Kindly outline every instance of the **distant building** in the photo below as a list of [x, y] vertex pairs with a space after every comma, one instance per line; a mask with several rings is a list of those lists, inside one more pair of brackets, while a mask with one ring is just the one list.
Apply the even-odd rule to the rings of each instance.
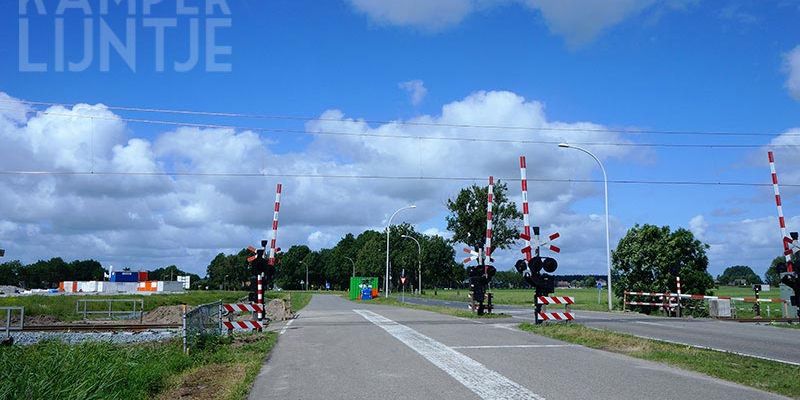
[[556, 282], [556, 287], [561, 288], [571, 288], [571, 286], [570, 282], [562, 280]]

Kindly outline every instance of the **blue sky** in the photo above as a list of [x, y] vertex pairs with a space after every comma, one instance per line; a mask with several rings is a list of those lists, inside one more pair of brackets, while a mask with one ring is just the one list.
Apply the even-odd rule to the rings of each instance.
[[[338, 130], [411, 134], [611, 142], [699, 144], [747, 144], [765, 147], [739, 149], [594, 146], [613, 180], [659, 180], [769, 182], [766, 146], [773, 141], [794, 145], [792, 135], [777, 136], [800, 126], [800, 56], [791, 52], [800, 44], [800, 2], [654, 1], [444, 0], [440, 2], [355, 0], [307, 1], [227, 1], [231, 14], [180, 15], [172, 1], [155, 4], [151, 15], [145, 15], [139, 0], [133, 17], [113, 3], [109, 14], [100, 16], [99, 2], [91, 2], [91, 16], [76, 8], [57, 16], [58, 1], [45, 1], [45, 15], [37, 15], [35, 1], [27, 1], [28, 15], [19, 15], [17, 1], [0, 4], [0, 90], [15, 99], [60, 103], [104, 104], [90, 112], [110, 112], [113, 118], [136, 118], [294, 130]], [[132, 151], [132, 165], [176, 166], [198, 171], [242, 171], [242, 141], [259, 147], [260, 167], [288, 172], [346, 171], [365, 174], [392, 164], [387, 173], [440, 176], [516, 176], [516, 155], [528, 154], [531, 176], [583, 179], [601, 177], [587, 156], [544, 145], [527, 145], [511, 149], [502, 144], [446, 142], [447, 152], [416, 143], [417, 159], [394, 154], [391, 139], [352, 139], [262, 132], [247, 138], [243, 131], [178, 133], [176, 127], [119, 120], [105, 150], [111, 164], [116, 144]], [[16, 193], [7, 202], [0, 238], [13, 258], [32, 260], [65, 251], [75, 257], [94, 257], [110, 263], [141, 263], [149, 267], [176, 261], [195, 271], [203, 270], [211, 254], [255, 241], [266, 229], [238, 214], [216, 215], [217, 208], [258, 209], [258, 201], [269, 202], [274, 181], [269, 179], [256, 200], [247, 198], [248, 183], [236, 179], [175, 178], [166, 184], [174, 190], [175, 203], [150, 204], [134, 217], [155, 221], [138, 231], [95, 219], [80, 192], [51, 196], [69, 196], [72, 208], [63, 209], [89, 221], [81, 231], [53, 216], [53, 204], [40, 211], [25, 210], [24, 188], [65, 185], [56, 178], [4, 178], [0, 182]], [[610, 185], [613, 236], [617, 238], [636, 222], [691, 228], [711, 246], [711, 273], [718, 274], [728, 265], [745, 262], [761, 273], [781, 248], [770, 187]], [[407, 220], [430, 232], [444, 232], [443, 200], [466, 181], [442, 188], [413, 182], [317, 181], [285, 180], [288, 212], [281, 224], [285, 244], [330, 245], [346, 231], [380, 227], [395, 207], [412, 201], [428, 204], [427, 211], [407, 215]], [[600, 273], [605, 270], [602, 230], [602, 187], [595, 184], [554, 185], [531, 182], [532, 198], [542, 202], [533, 219], [563, 233], [563, 273]], [[772, 133], [776, 136], [634, 135], [575, 132], [505, 132], [495, 130], [430, 128], [330, 121], [315, 126], [314, 122], [172, 115], [114, 110], [118, 106], [316, 117], [340, 109], [335, 118], [447, 122], [508, 125], [538, 121], [541, 125], [590, 123], [600, 127], [679, 131]], [[202, 61], [190, 72], [175, 72], [171, 64], [187, 59], [192, 19], [204, 27], [214, 17], [232, 25], [218, 29], [216, 44], [233, 50], [217, 59], [232, 66], [231, 72], [207, 72]], [[135, 72], [112, 49], [110, 70], [101, 72], [98, 31], [102, 22], [121, 35], [126, 18], [132, 18], [136, 47]], [[81, 72], [55, 72], [56, 21], [62, 18], [65, 26], [66, 60], [76, 62], [82, 57], [83, 18], [92, 22], [93, 62]], [[111, 196], [89, 178], [84, 181], [95, 208], [119, 209], [165, 196], [159, 190], [129, 188], [122, 204], [101, 201]], [[204, 139], [204, 133], [226, 137], [219, 154], [232, 163], [207, 165], [199, 154], [189, 154], [179, 140]], [[155, 71], [155, 33], [144, 21], [155, 18], [174, 18], [178, 26], [165, 35], [166, 71]], [[782, 182], [800, 184], [795, 147], [776, 147]], [[48, 63], [48, 72], [20, 72], [21, 20], [26, 19], [30, 30], [30, 62]], [[188, 250], [177, 255], [130, 246], [137, 234], [157, 238]], [[53, 131], [43, 131], [44, 143], [86, 140], [57, 131], [82, 128], [57, 126], [65, 117], [51, 113]], [[787, 218], [800, 212], [797, 190], [783, 189]], [[173, 207], [185, 207], [193, 222], [169, 223]], [[43, 228], [57, 246], [43, 248], [29, 232]], [[424, 89], [415, 101], [400, 84], [417, 80]], [[13, 134], [29, 136], [35, 114], [29, 113]], [[314, 219], [299, 218], [306, 202], [323, 209]], [[215, 234], [197, 227], [232, 230], [222, 244], [214, 245]], [[34, 158], [54, 155], [17, 138]], [[305, 195], [295, 202], [299, 221], [292, 221], [293, 185]], [[153, 154], [127, 146], [134, 137], [154, 149]], [[374, 210], [345, 219], [339, 207]], [[204, 236], [202, 245], [186, 244], [189, 231]], [[22, 167], [5, 158], [3, 170], [18, 170]], [[198, 191], [191, 182], [204, 179], [208, 190]], [[442, 110], [474, 105], [451, 116]], [[346, 201], [349, 193], [364, 193], [355, 203]], [[77, 241], [88, 245], [81, 252], [68, 245]], [[187, 0], [185, 5], [204, 7], [205, 1]], [[81, 170], [81, 162], [57, 167]], [[509, 250], [501, 259], [512, 260], [516, 255]], [[439, 164], [437, 154], [454, 159]], [[528, 111], [532, 119], [513, 120]], [[541, 115], [525, 107], [542, 106]], [[498, 108], [511, 113], [504, 120]]]

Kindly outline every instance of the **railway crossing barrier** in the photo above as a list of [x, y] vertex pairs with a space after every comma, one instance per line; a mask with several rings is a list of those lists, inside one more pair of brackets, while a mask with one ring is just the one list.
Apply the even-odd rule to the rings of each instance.
[[[268, 325], [269, 319], [264, 317], [264, 306], [257, 304], [236, 303], [234, 304], [219, 304], [220, 315], [228, 315], [228, 321], [224, 321], [220, 318], [220, 327], [225, 329], [230, 333], [234, 331], [261, 331]], [[254, 318], [251, 320], [233, 320], [232, 317], [237, 314], [251, 312]]]
[[[750, 297], [717, 296], [663, 292], [664, 293], [655, 292], [625, 291], [623, 301], [623, 312], [626, 306], [645, 306], [661, 308], [668, 312], [674, 311], [680, 307], [680, 303], [679, 299], [696, 300], [726, 300], [757, 304], [764, 303], [778, 303], [783, 304], [783, 310], [784, 316], [787, 316], [787, 304], [785, 300], [781, 298], [760, 298], [756, 296]], [[631, 300], [632, 297], [648, 297], [661, 299], [661, 302], [655, 301], [645, 301]]]
[[[536, 296], [536, 304], [542, 307], [542, 311], [535, 313], [535, 317], [537, 324], [539, 321], [566, 322], [571, 321], [575, 319], [575, 315], [571, 310], [571, 305], [575, 302], [573, 297], [559, 296]], [[562, 312], [547, 312], [546, 307], [550, 305], [563, 305], [566, 309]]]

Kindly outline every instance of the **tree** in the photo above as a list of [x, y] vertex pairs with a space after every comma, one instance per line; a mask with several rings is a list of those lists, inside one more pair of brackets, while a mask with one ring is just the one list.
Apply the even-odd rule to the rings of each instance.
[[[770, 267], [767, 270], [765, 274], [765, 282], [773, 286], [778, 286], [780, 283], [780, 272], [786, 272], [786, 263], [785, 256], [778, 256], [772, 260]], [[796, 252], [792, 257], [792, 262], [795, 268], [800, 267], [800, 258]]]
[[306, 245], [295, 245], [283, 254], [279, 268], [276, 268], [276, 276], [275, 281], [277, 286], [284, 289], [293, 290], [300, 290], [305, 288], [300, 282], [306, 280], [305, 271], [305, 265], [301, 263], [312, 252]]
[[208, 286], [215, 289], [223, 287], [227, 289], [242, 290], [248, 288], [250, 284], [251, 272], [246, 259], [250, 254], [247, 249], [243, 249], [236, 254], [227, 255], [220, 253], [213, 259], [207, 268]]
[[593, 276], [587, 276], [582, 280], [581, 281], [581, 286], [585, 288], [594, 288], [596, 285], [596, 278]]
[[18, 260], [14, 260], [0, 264], [0, 285], [5, 285], [16, 286], [20, 285], [20, 274], [23, 267], [22, 263]]
[[726, 285], [738, 283], [737, 281], [743, 281], [747, 285], [763, 283], [762, 282], [761, 278], [748, 266], [737, 265], [726, 268], [722, 275], [717, 278], [718, 282], [722, 285]]
[[683, 293], [704, 294], [713, 287], [713, 279], [707, 271], [708, 261], [706, 250], [709, 246], [695, 239], [691, 232], [682, 228], [672, 232], [668, 226], [660, 227], [647, 224], [641, 226], [637, 224], [627, 232], [626, 236], [621, 239], [612, 255], [614, 291], [618, 297], [623, 297], [623, 291], [635, 291], [656, 292], [673, 291], [675, 287], [675, 279], [671, 271], [675, 267], [681, 279]]
[[[446, 218], [448, 230], [454, 233], [450, 243], [463, 243], [476, 250], [483, 248], [485, 241], [488, 187], [473, 185], [461, 190], [456, 198], [447, 200], [447, 207], [450, 213]], [[499, 248], [503, 249], [507, 248], [517, 239], [519, 234], [515, 221], [520, 220], [523, 215], [517, 210], [515, 202], [510, 202], [506, 194], [508, 185], [498, 182], [494, 188], [494, 195], [492, 211], [493, 219], [492, 251]]]
[[194, 282], [198, 282], [201, 280], [199, 275], [194, 274], [186, 272], [180, 269], [174, 265], [169, 266], [160, 268], [149, 271], [148, 276], [148, 280], [161, 281], [172, 281], [176, 280], [178, 276], [190, 276], [190, 283], [194, 286]]

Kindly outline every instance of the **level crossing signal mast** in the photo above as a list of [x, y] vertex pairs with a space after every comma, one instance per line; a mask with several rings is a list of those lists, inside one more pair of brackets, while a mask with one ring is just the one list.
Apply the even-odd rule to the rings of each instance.
[[[555, 277], [551, 274], [555, 272], [558, 266], [557, 261], [550, 257], [540, 257], [539, 247], [545, 243], [538, 243], [539, 227], [532, 227], [534, 234], [535, 248], [535, 256], [530, 257], [530, 259], [520, 259], [515, 264], [515, 268], [519, 273], [523, 275], [525, 281], [535, 289], [535, 298], [538, 299], [543, 296], [548, 296], [555, 292]], [[535, 301], [535, 324], [539, 324], [543, 321], [539, 318], [542, 309], [542, 305], [539, 301]], [[558, 252], [557, 248], [550, 251]]]

